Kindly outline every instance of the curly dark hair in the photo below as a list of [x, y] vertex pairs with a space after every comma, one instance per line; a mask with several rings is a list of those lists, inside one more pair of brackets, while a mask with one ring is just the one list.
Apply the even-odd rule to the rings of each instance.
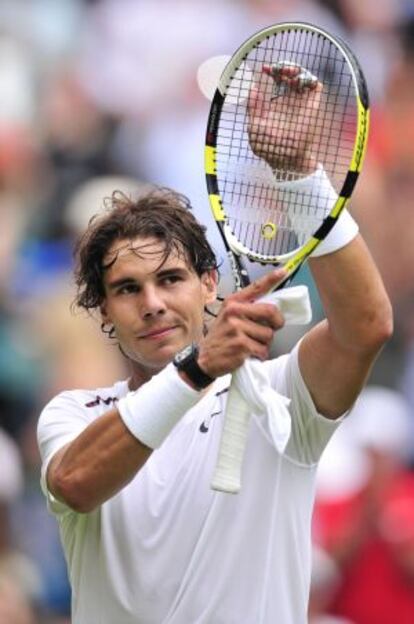
[[104, 264], [104, 259], [113, 243], [118, 240], [132, 240], [138, 237], [155, 237], [165, 244], [161, 266], [173, 250], [183, 253], [189, 264], [199, 276], [206, 271], [218, 268], [216, 257], [206, 237], [206, 227], [200, 224], [191, 212], [192, 207], [187, 197], [168, 188], [156, 187], [148, 193], [134, 200], [119, 191], [114, 191], [111, 197], [103, 201], [107, 211], [92, 218], [86, 231], [75, 246], [75, 280], [78, 291], [73, 305], [89, 310], [99, 307], [105, 298], [104, 279], [104, 272], [111, 264]]

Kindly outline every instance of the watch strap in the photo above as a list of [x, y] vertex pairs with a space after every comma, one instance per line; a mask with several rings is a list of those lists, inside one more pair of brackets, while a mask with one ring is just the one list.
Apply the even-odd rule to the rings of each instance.
[[174, 364], [177, 368], [179, 370], [184, 372], [194, 386], [200, 390], [205, 388], [211, 384], [215, 380], [202, 370], [197, 361], [197, 358], [199, 353], [198, 346], [194, 343], [192, 346], [191, 350], [184, 358], [176, 357], [174, 360]]

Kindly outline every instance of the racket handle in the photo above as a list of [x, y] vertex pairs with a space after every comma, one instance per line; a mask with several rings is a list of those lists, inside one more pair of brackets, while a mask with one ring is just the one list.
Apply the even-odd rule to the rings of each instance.
[[217, 462], [211, 483], [211, 488], [218, 491], [235, 494], [238, 493], [241, 487], [241, 473], [250, 417], [250, 411], [247, 404], [233, 383], [231, 382], [227, 403], [224, 423]]

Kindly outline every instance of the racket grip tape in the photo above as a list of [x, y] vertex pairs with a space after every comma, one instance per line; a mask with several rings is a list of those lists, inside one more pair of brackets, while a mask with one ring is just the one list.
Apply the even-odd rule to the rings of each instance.
[[235, 386], [231, 384], [228, 397], [224, 422], [217, 462], [211, 483], [211, 488], [218, 491], [234, 494], [238, 493], [241, 487], [241, 476], [243, 459], [245, 450], [250, 419], [250, 411], [247, 404]]

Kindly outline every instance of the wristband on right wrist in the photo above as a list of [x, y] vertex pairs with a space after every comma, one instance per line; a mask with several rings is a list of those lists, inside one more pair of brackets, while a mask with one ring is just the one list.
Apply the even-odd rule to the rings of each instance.
[[338, 218], [337, 222], [333, 227], [326, 237], [316, 248], [312, 253], [310, 257], [318, 257], [332, 253], [347, 245], [349, 243], [355, 238], [359, 231], [358, 225], [349, 212], [345, 208]]
[[[317, 169], [310, 175], [294, 180], [276, 181], [275, 186], [282, 194], [281, 201], [289, 202], [292, 194], [300, 193], [302, 194], [307, 207], [311, 211], [321, 210], [328, 214], [338, 198], [338, 194], [332, 185], [329, 178], [321, 164]], [[358, 225], [348, 211], [344, 209], [332, 229], [316, 248], [312, 253], [310, 257], [317, 257], [332, 253], [347, 245], [357, 235], [359, 230]]]

